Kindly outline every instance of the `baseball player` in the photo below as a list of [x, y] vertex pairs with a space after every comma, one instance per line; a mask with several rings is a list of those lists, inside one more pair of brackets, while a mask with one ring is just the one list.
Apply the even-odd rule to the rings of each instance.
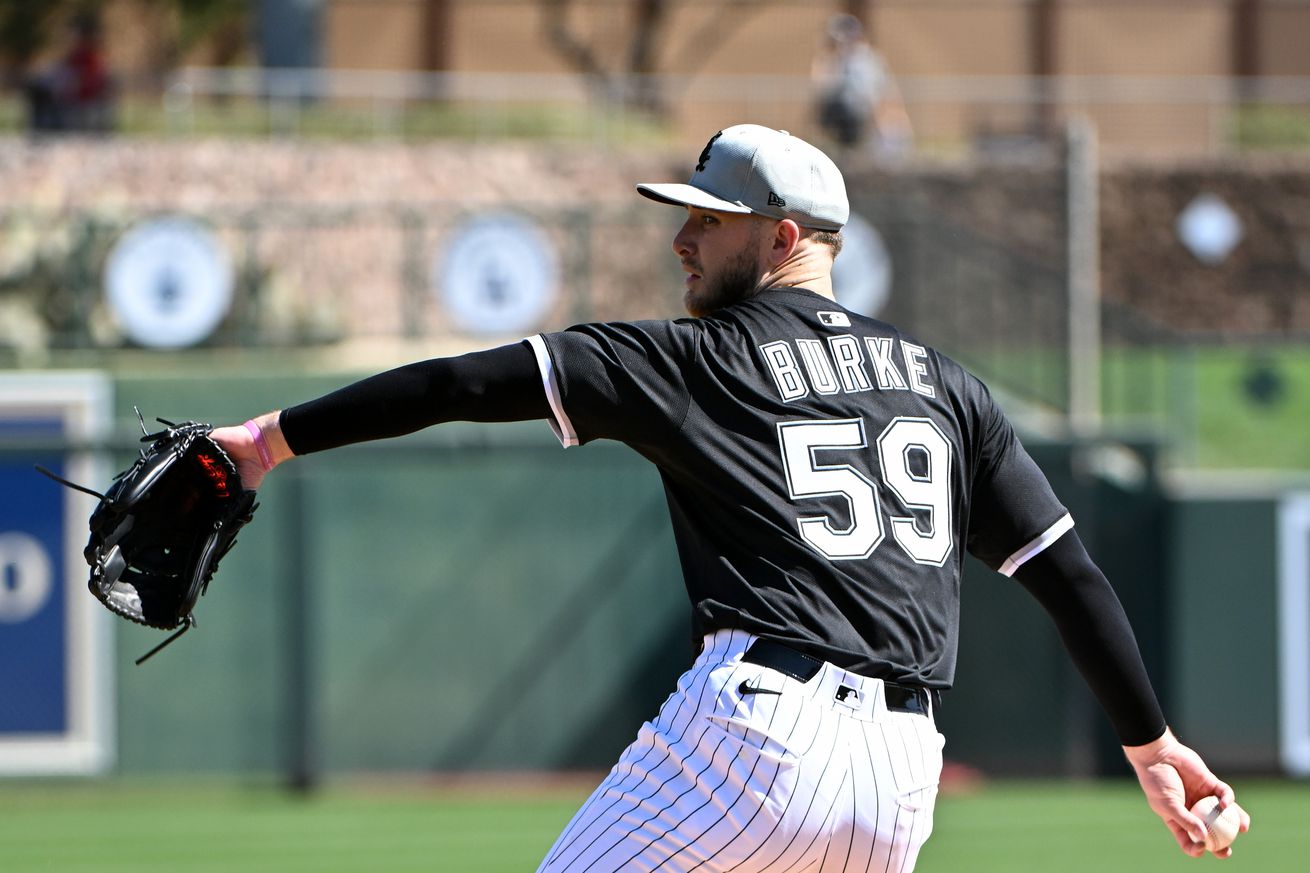
[[955, 669], [960, 578], [966, 550], [1026, 587], [1052, 615], [1070, 653], [1110, 718], [1150, 804], [1189, 856], [1203, 854], [1204, 825], [1188, 808], [1206, 794], [1233, 804], [1234, 792], [1170, 732], [1144, 669], [1131, 628], [1109, 583], [1087, 555], [1067, 513], [984, 386], [957, 364], [888, 324], [848, 311], [834, 301], [831, 273], [849, 208], [842, 175], [822, 151], [783, 131], [742, 124], [716, 133], [700, 154], [688, 184], [638, 184], [645, 197], [686, 210], [672, 247], [684, 270], [686, 319], [581, 325], [492, 350], [416, 363], [369, 378], [307, 403], [214, 431], [253, 488], [277, 465], [297, 455], [410, 432], [440, 422], [546, 419], [566, 448], [604, 438], [623, 441], [656, 465], [662, 476], [700, 650], [672, 693], [561, 834], [539, 871], [910, 871], [931, 830], [944, 741], [934, 721]]

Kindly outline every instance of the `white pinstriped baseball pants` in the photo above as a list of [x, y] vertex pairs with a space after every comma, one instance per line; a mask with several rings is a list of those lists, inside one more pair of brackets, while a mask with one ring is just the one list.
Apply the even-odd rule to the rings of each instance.
[[540, 866], [537, 873], [609, 873], [613, 871], [735, 871], [741, 873], [828, 873], [832, 871], [910, 872], [931, 831], [944, 741], [929, 717], [885, 710], [879, 681], [850, 674], [828, 663], [806, 684], [769, 668], [742, 662], [741, 656], [754, 638], [740, 631], [719, 631], [705, 638], [704, 648], [652, 722], [644, 723], [636, 740], [570, 822]]

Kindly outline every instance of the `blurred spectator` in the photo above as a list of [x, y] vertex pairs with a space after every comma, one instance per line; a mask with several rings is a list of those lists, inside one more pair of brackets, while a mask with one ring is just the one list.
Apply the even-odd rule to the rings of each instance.
[[65, 55], [53, 64], [29, 77], [25, 85], [30, 130], [37, 131], [107, 132], [112, 126], [113, 108], [113, 85], [103, 53], [100, 22], [95, 13], [81, 13], [73, 19], [71, 27], [71, 45]]
[[850, 14], [839, 14], [829, 19], [820, 49], [814, 60], [811, 74], [816, 88], [818, 123], [828, 136], [846, 149], [855, 149], [867, 144], [876, 155], [884, 157], [903, 157], [913, 147], [913, 132], [896, 84], [883, 57], [871, 45], [859, 20]]

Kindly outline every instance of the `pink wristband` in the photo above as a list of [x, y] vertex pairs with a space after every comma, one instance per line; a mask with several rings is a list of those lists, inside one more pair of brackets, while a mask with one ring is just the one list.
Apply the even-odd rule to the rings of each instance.
[[251, 435], [253, 439], [265, 472], [271, 471], [275, 466], [269, 447], [260, 427], [253, 420], [249, 420], [243, 425]]

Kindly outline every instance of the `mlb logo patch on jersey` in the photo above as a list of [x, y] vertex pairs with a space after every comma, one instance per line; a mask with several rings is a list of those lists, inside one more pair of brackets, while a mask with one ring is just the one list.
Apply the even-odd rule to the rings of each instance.
[[816, 313], [821, 323], [827, 326], [838, 327], [851, 327], [849, 318], [846, 313], [829, 311], [820, 311]]

